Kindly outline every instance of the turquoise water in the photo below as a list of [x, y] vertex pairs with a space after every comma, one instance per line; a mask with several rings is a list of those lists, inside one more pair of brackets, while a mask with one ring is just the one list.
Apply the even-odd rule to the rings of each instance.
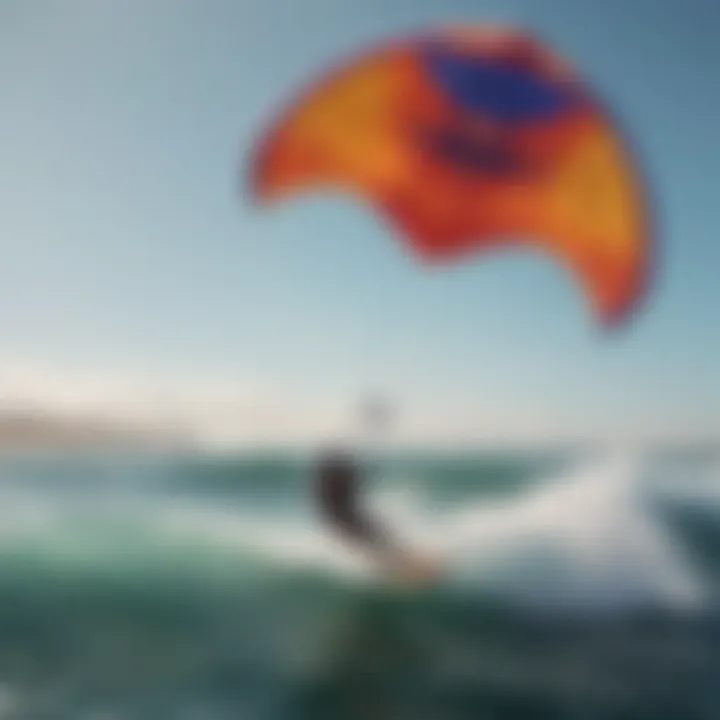
[[443, 558], [447, 573], [439, 585], [413, 594], [381, 585], [363, 559], [326, 532], [314, 514], [309, 463], [298, 457], [170, 457], [6, 458], [0, 464], [0, 718], [263, 719], [384, 718], [422, 720], [480, 718], [647, 719], [708, 719], [720, 717], [720, 621], [717, 586], [720, 568], [720, 463], [711, 456], [568, 457], [540, 455], [397, 457], [374, 463], [367, 499], [405, 541]]

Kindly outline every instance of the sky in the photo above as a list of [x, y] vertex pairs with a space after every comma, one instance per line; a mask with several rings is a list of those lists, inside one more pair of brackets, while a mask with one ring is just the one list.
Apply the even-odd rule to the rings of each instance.
[[[388, 397], [398, 409], [398, 433], [426, 440], [535, 440], [586, 437], [643, 440], [720, 437], [720, 257], [718, 192], [720, 105], [720, 4], [711, 0], [183, 0], [0, 0], [0, 252], [0, 400], [10, 409], [26, 402], [51, 409], [172, 408], [242, 438], [329, 432], [350, 418], [357, 399], [370, 391]], [[249, 151], [262, 129], [303, 85], [342, 57], [378, 40], [442, 25], [464, 23], [514, 24], [536, 33], [572, 61], [613, 108], [631, 134], [651, 182], [659, 232], [656, 278], [645, 306], [624, 329], [608, 335], [594, 322], [574, 281], [554, 262], [531, 254], [497, 255], [428, 272], [413, 259], [377, 215], [353, 197], [315, 196], [261, 211], [244, 195], [243, 176]]]

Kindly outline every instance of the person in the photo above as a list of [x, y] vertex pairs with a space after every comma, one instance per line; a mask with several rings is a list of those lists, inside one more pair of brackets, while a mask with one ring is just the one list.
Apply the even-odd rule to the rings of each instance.
[[317, 487], [316, 491], [320, 510], [326, 522], [344, 538], [375, 553], [380, 553], [385, 556], [396, 551], [387, 530], [368, 516], [361, 504], [360, 495], [363, 478], [358, 464], [348, 452], [333, 450], [322, 452], [317, 464], [316, 477]]
[[388, 533], [387, 529], [368, 516], [361, 504], [361, 486], [363, 478], [358, 464], [349, 453], [335, 450], [321, 454], [316, 469], [316, 492], [320, 510], [326, 522], [337, 532], [352, 544], [369, 552], [382, 572], [387, 574], [392, 581], [415, 587], [429, 583], [438, 578], [440, 573], [440, 565], [437, 561], [411, 551]]

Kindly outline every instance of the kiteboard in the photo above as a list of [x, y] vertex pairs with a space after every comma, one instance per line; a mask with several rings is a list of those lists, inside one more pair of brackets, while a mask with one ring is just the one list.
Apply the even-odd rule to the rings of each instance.
[[394, 586], [407, 589], [417, 589], [429, 587], [439, 582], [442, 578], [444, 571], [444, 564], [436, 558], [415, 554], [403, 554], [402, 556], [384, 560], [382, 564], [382, 575], [385, 581]]

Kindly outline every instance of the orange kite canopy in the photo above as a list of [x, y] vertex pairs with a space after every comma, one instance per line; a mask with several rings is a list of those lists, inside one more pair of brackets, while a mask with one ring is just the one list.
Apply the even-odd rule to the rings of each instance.
[[344, 188], [364, 196], [391, 218], [410, 248], [425, 260], [450, 260], [487, 249], [521, 245], [549, 252], [575, 271], [599, 319], [608, 324], [623, 320], [642, 297], [652, 249], [644, 185], [617, 129], [588, 88], [568, 64], [523, 32], [478, 28], [437, 32], [398, 40], [376, 48], [329, 72], [290, 106], [258, 144], [251, 172], [254, 197], [266, 200], [317, 187]]

